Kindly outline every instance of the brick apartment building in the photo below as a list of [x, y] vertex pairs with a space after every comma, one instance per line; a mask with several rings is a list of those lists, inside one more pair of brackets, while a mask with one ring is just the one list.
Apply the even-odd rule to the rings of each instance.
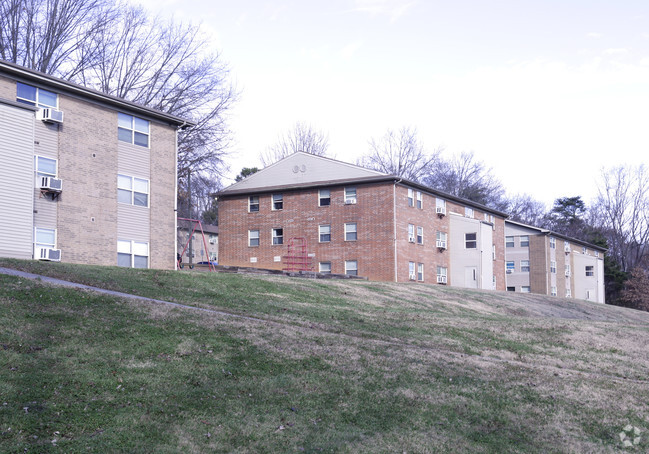
[[182, 119], [0, 60], [0, 135], [3, 163], [0, 167], [0, 214], [0, 257], [48, 259], [74, 263], [174, 269], [176, 254], [176, 132], [188, 124]]
[[[194, 225], [186, 221], [178, 220], [177, 249], [178, 254], [183, 254], [182, 259], [183, 263], [188, 263], [191, 255], [192, 263], [204, 261], [218, 261], [218, 233], [219, 229], [217, 225], [202, 224], [202, 234], [199, 227], [194, 231], [191, 244], [191, 251], [188, 243], [190, 232], [194, 229]], [[203, 239], [203, 233], [205, 238], [205, 245]], [[205, 248], [206, 243], [207, 249]]]
[[[331, 159], [298, 152], [219, 192], [219, 264], [276, 269], [291, 267], [291, 262], [308, 261], [313, 271], [364, 276], [372, 280], [402, 282], [409, 281], [430, 282], [462, 287], [505, 290], [504, 213], [432, 189], [400, 178]], [[288, 247], [292, 242], [294, 246], [292, 253]]]
[[543, 294], [555, 296], [577, 298], [601, 303], [605, 303], [604, 278], [604, 254], [606, 249], [547, 230], [511, 221], [505, 221], [506, 281], [508, 291]]

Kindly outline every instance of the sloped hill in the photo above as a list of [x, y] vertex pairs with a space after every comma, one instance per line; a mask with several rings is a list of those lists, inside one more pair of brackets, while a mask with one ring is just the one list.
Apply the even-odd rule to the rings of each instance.
[[579, 301], [510, 293], [475, 291], [430, 285], [311, 280], [280, 277], [133, 270], [0, 260], [0, 265], [210, 310], [198, 311], [48, 286], [21, 278], [0, 276], [0, 342], [4, 351], [0, 373], [0, 392], [7, 405], [0, 407], [0, 447], [3, 452], [52, 449], [52, 437], [67, 452], [103, 452], [119, 449], [130, 451], [199, 452], [618, 452], [630, 438], [632, 452], [648, 449], [649, 365], [649, 313]]

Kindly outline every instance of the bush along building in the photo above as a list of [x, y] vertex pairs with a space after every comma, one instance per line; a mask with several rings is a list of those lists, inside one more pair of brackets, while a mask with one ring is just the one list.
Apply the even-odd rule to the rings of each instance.
[[505, 290], [505, 259], [504, 244], [505, 214], [475, 203], [449, 195], [401, 178], [331, 159], [297, 152], [219, 192], [219, 264], [224, 265], [293, 270], [299, 269], [320, 272], [363, 276], [372, 280], [402, 282], [411, 281], [435, 283], [460, 287]]
[[511, 221], [505, 221], [506, 276], [507, 290], [521, 292], [582, 299], [601, 303], [605, 303], [604, 278], [604, 248], [547, 230]]
[[0, 168], [0, 192], [5, 195], [0, 201], [0, 256], [28, 259], [58, 260], [73, 263], [174, 269], [176, 261], [176, 190], [177, 130], [189, 124], [182, 119], [0, 60], [0, 136], [3, 164]]

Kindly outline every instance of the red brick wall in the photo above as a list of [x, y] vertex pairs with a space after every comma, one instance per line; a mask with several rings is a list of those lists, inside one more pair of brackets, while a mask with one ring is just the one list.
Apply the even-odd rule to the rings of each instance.
[[[259, 194], [260, 207], [259, 212], [248, 213], [248, 196], [226, 196], [219, 199], [219, 263], [224, 265], [282, 269], [285, 264], [273, 261], [275, 256], [286, 256], [288, 240], [293, 237], [303, 237], [307, 239], [309, 253], [316, 254], [312, 259], [314, 270], [318, 271], [318, 262], [331, 261], [332, 273], [344, 273], [344, 261], [355, 259], [358, 263], [358, 274], [373, 280], [388, 281], [394, 279], [393, 212], [392, 183], [375, 184], [357, 185], [357, 204], [344, 204], [344, 186], [331, 187], [331, 206], [318, 207], [318, 189], [307, 189], [283, 193], [283, 210], [271, 211], [271, 193]], [[357, 223], [357, 241], [344, 241], [344, 223]], [[331, 243], [319, 243], [319, 225], [331, 225]], [[260, 246], [248, 247], [248, 230], [260, 230]], [[272, 228], [283, 228], [284, 245], [272, 245]], [[257, 263], [250, 263], [251, 257], [257, 257]]]

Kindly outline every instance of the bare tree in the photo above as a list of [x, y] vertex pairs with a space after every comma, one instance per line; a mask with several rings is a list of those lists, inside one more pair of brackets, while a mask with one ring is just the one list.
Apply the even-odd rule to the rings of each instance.
[[629, 272], [642, 263], [648, 252], [649, 238], [649, 172], [643, 164], [635, 167], [629, 166], [621, 166], [602, 171], [598, 198], [591, 209], [590, 218], [592, 223], [601, 230], [606, 238], [609, 249], [608, 254], [613, 256], [624, 272]]
[[508, 199], [506, 211], [510, 214], [510, 219], [519, 222], [539, 227], [545, 227], [546, 207], [544, 203], [534, 199], [529, 194], [519, 194]]
[[492, 174], [492, 169], [485, 166], [484, 162], [476, 160], [474, 152], [463, 152], [459, 155], [454, 155], [452, 159], [440, 162], [424, 179], [424, 183], [441, 191], [485, 205], [495, 209], [504, 210], [508, 207], [505, 197], [505, 192], [501, 182]]
[[291, 154], [300, 151], [320, 156], [326, 156], [328, 152], [329, 142], [328, 135], [319, 130], [314, 129], [311, 125], [301, 122], [297, 122], [290, 130], [278, 137], [277, 143], [271, 146], [264, 152], [259, 155], [263, 166], [267, 166], [284, 158]]
[[370, 148], [369, 153], [358, 159], [357, 164], [365, 167], [389, 174], [399, 176], [412, 181], [418, 182], [431, 171], [432, 167], [438, 162], [442, 148], [437, 149], [430, 155], [424, 149], [423, 144], [418, 140], [416, 128], [402, 127], [399, 131], [389, 130], [379, 139], [372, 138], [369, 142]]

